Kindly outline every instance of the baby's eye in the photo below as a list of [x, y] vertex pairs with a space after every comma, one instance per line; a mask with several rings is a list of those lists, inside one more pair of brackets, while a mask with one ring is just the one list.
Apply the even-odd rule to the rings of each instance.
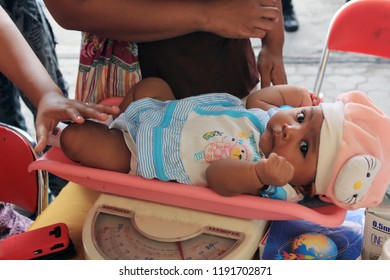
[[299, 148], [301, 153], [304, 155], [302, 156], [306, 156], [307, 152], [308, 152], [309, 146], [307, 142], [303, 141], [301, 141], [300, 144]]
[[303, 112], [299, 112], [297, 115], [297, 119], [298, 123], [302, 123], [304, 121], [305, 117], [305, 113], [302, 111]]

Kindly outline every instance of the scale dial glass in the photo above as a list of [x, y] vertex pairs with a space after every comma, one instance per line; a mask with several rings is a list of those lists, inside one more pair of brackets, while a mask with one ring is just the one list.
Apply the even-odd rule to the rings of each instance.
[[[221, 259], [237, 247], [241, 243], [245, 236], [243, 233], [212, 227], [205, 227], [198, 231], [199, 233], [187, 239], [174, 241], [170, 240], [159, 240], [150, 236], [146, 236], [142, 232], [138, 230], [134, 220], [134, 213], [130, 211], [125, 211], [121, 213], [106, 213], [102, 211], [98, 211], [94, 221], [93, 232], [93, 242], [95, 247], [104, 258], [113, 260], [117, 259], [138, 260], [143, 260], [147, 259], [156, 260], [166, 260], [183, 259], [190, 260]], [[158, 225], [156, 225], [156, 231], [158, 231]]]

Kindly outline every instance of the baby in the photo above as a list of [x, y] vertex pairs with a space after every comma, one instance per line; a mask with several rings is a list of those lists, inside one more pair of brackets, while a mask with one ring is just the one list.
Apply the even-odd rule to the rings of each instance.
[[240, 99], [225, 93], [204, 94], [179, 100], [171, 100], [173, 95], [168, 85], [160, 79], [152, 78], [141, 81], [125, 99], [120, 108], [129, 107], [109, 126], [92, 121], [81, 124], [71, 124], [61, 134], [61, 147], [69, 158], [87, 166], [134, 174], [150, 178], [209, 187], [222, 195], [229, 196], [243, 193], [266, 196], [270, 188], [279, 189], [289, 183], [295, 190], [313, 195], [319, 195], [323, 200], [347, 209], [354, 209], [379, 204], [390, 181], [390, 162], [385, 160], [390, 157], [390, 120], [362, 92], [351, 92], [341, 95], [336, 103], [319, 103], [313, 94], [300, 87], [284, 85], [261, 89], [248, 97], [245, 109]]

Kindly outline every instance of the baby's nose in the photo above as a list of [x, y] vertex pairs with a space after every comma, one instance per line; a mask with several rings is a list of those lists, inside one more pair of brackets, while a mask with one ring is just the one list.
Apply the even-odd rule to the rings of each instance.
[[293, 136], [296, 132], [297, 131], [297, 127], [293, 125], [285, 124], [282, 127], [282, 131], [283, 137], [284, 139], [288, 139]]

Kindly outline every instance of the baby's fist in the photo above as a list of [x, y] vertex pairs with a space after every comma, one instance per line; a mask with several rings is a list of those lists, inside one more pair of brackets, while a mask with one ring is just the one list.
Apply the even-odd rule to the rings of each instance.
[[262, 159], [257, 163], [256, 168], [257, 175], [260, 181], [265, 185], [269, 185], [280, 186], [284, 185], [293, 179], [295, 171], [294, 167], [283, 157], [279, 156], [275, 153], [271, 153], [267, 159]]

